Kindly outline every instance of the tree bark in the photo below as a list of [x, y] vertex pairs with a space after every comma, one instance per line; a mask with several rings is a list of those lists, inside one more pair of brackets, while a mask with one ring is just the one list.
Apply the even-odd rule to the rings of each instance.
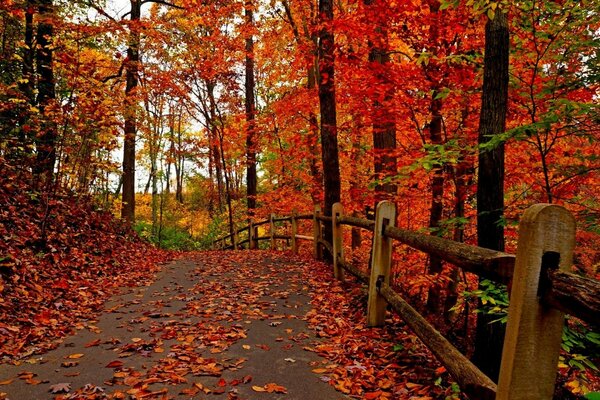
[[217, 203], [219, 212], [223, 212], [223, 206], [225, 194], [223, 172], [224, 174], [224, 165], [221, 161], [221, 155], [219, 143], [219, 138], [217, 125], [216, 106], [214, 95], [215, 83], [209, 80], [205, 80], [209, 102], [209, 115], [210, 121], [208, 121], [211, 151], [214, 163], [217, 185], [218, 202]]
[[[245, 61], [245, 95], [246, 131], [246, 179], [248, 219], [252, 219], [255, 213], [257, 189], [257, 175], [256, 154], [257, 150], [255, 116], [255, 99], [254, 92], [255, 88], [254, 67], [254, 43], [251, 31], [246, 38], [245, 47], [246, 54]], [[246, 0], [245, 5], [245, 14], [247, 29], [251, 29], [254, 25], [253, 16], [253, 4], [252, 0]]]
[[34, 172], [40, 179], [41, 186], [51, 184], [54, 177], [54, 167], [56, 160], [56, 151], [57, 129], [56, 125], [48, 115], [48, 107], [56, 100], [53, 64], [53, 45], [54, 29], [53, 25], [54, 7], [52, 0], [40, 0], [38, 4], [39, 8], [39, 20], [37, 30], [37, 50], [36, 54], [38, 79], [38, 94], [37, 101], [42, 117], [40, 131], [36, 140], [37, 158]]
[[[304, 44], [303, 39], [310, 43], [310, 50], [305, 55], [305, 59], [307, 71], [307, 83], [306, 87], [309, 92], [313, 92], [317, 85], [318, 65], [318, 36], [315, 30], [310, 28], [306, 16], [302, 17], [303, 38], [294, 17], [288, 0], [282, 0], [286, 15], [298, 46], [302, 47]], [[319, 126], [316, 113], [311, 109], [309, 112], [309, 127], [308, 134], [305, 138], [305, 144], [309, 150], [309, 165], [311, 176], [311, 189], [310, 193], [313, 204], [320, 204], [323, 197], [323, 191], [322, 187], [323, 177], [318, 164], [319, 154], [318, 142], [319, 138]], [[314, 26], [315, 16], [314, 7], [311, 6], [310, 24]]]
[[[23, 80], [19, 83], [19, 89], [26, 99], [29, 105], [35, 105], [35, 97], [34, 90], [35, 86], [34, 65], [34, 59], [35, 55], [33, 42], [34, 32], [33, 20], [34, 16], [34, 6], [32, 0], [28, 0], [25, 5], [25, 22], [24, 49], [22, 71], [22, 76]], [[24, 110], [19, 118], [19, 141], [25, 153], [31, 153], [31, 148], [30, 138], [25, 127], [29, 119], [30, 112]]]
[[[337, 124], [336, 103], [335, 82], [334, 77], [335, 69], [334, 65], [335, 61], [335, 47], [333, 29], [333, 0], [319, 0], [319, 21], [321, 27], [319, 33], [319, 74], [318, 81], [321, 122], [322, 161], [324, 174], [323, 184], [324, 188], [324, 212], [325, 216], [331, 216], [333, 203], [340, 202], [341, 188], [337, 136]], [[330, 224], [325, 224], [324, 235], [325, 240], [332, 244], [332, 228]]]
[[130, 0], [131, 8], [130, 18], [131, 22], [129, 38], [129, 42], [127, 50], [127, 58], [125, 66], [126, 74], [126, 83], [124, 107], [124, 138], [123, 171], [122, 203], [121, 218], [132, 224], [135, 219], [135, 148], [137, 124], [135, 92], [138, 85], [138, 71], [140, 36], [138, 24], [141, 16], [141, 0]]
[[[441, 236], [440, 227], [440, 223], [442, 219], [443, 211], [444, 181], [444, 167], [442, 162], [435, 164], [433, 168], [433, 175], [431, 189], [431, 201], [429, 227], [433, 236]], [[442, 117], [441, 113], [442, 105], [442, 99], [436, 99], [438, 91], [434, 89], [430, 105], [431, 111], [431, 120], [429, 126], [431, 145], [440, 145], [443, 143], [442, 132]], [[442, 288], [442, 284], [438, 281], [434, 281], [431, 285], [428, 292], [427, 309], [431, 314], [438, 314], [441, 308]], [[430, 255], [429, 259], [428, 274], [438, 276], [442, 271], [442, 261], [437, 257]]]
[[[486, 143], [495, 136], [504, 132], [507, 111], [508, 95], [509, 35], [507, 14], [498, 9], [493, 20], [487, 20], [485, 31], [484, 77], [478, 142], [480, 146]], [[479, 151], [479, 160], [477, 198], [477, 237], [479, 246], [500, 251], [504, 251], [504, 234], [503, 219], [504, 197], [503, 193], [504, 173], [504, 145], [500, 144], [494, 148]], [[483, 313], [478, 316], [474, 356], [472, 361], [494, 381], [498, 379], [504, 332], [504, 325], [489, 323], [492, 317]]]
[[367, 12], [367, 18], [374, 28], [376, 35], [375, 40], [369, 42], [369, 61], [376, 64], [375, 71], [376, 84], [380, 87], [383, 94], [382, 98], [375, 94], [372, 99], [372, 125], [374, 164], [374, 168], [376, 184], [375, 189], [375, 207], [378, 202], [384, 200], [392, 200], [397, 192], [397, 185], [389, 179], [397, 174], [397, 162], [395, 154], [396, 144], [396, 121], [393, 109], [390, 104], [394, 96], [394, 90], [387, 76], [390, 59], [388, 48], [388, 40], [387, 23], [379, 21], [381, 8], [377, 7], [374, 0], [364, 0]]

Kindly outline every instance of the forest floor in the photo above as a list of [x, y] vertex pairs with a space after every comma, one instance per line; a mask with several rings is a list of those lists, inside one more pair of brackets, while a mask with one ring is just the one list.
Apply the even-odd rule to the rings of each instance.
[[445, 371], [395, 317], [391, 316], [385, 328], [365, 328], [364, 323], [365, 289], [351, 281], [341, 283], [333, 281], [327, 265], [286, 253], [265, 251], [245, 252], [196, 252], [164, 266], [151, 283], [123, 290], [105, 303], [103, 311], [96, 315], [80, 315], [73, 323], [77, 333], [67, 337], [53, 350], [16, 355], [0, 366], [0, 400], [55, 399], [194, 399], [226, 397], [232, 399], [338, 399], [349, 398], [382, 399], [443, 399], [457, 394]]

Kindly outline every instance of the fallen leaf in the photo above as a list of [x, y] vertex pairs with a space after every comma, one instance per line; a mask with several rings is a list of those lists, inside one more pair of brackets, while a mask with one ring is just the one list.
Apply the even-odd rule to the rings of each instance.
[[86, 344], [85, 345], [86, 348], [97, 346], [101, 344], [101, 339], [97, 339], [95, 340], [90, 342]]
[[117, 360], [109, 362], [106, 366], [106, 368], [119, 368], [123, 366], [123, 362], [118, 360]]
[[68, 368], [76, 367], [79, 363], [76, 361], [66, 361], [61, 363], [61, 367]]
[[81, 353], [75, 353], [77, 354], [72, 354], [64, 358], [73, 359], [78, 359], [83, 357], [85, 355]]
[[272, 393], [283, 393], [283, 394], [287, 393], [287, 389], [285, 387], [278, 385], [274, 383], [269, 383], [267, 384], [266, 384], [264, 388], [265, 388], [267, 392]]
[[50, 390], [52, 394], [62, 393], [68, 393], [71, 389], [71, 383], [57, 383], [57, 384], [50, 386], [49, 392]]

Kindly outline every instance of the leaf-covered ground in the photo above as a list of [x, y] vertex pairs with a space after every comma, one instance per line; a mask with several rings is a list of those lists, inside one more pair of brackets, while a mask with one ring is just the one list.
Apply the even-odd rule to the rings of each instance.
[[404, 330], [401, 322], [391, 317], [385, 328], [367, 329], [364, 324], [365, 296], [363, 289], [350, 281], [342, 283], [332, 281], [330, 267], [307, 258], [265, 251], [203, 252], [165, 267], [151, 286], [135, 289], [110, 301], [99, 319], [85, 319], [77, 335], [66, 339], [62, 346], [42, 356], [27, 357], [14, 365], [0, 367], [0, 392], [6, 393], [5, 399], [15, 394], [27, 393], [38, 399], [202, 399], [225, 395], [231, 399], [445, 399], [454, 392], [446, 374], [416, 339]]
[[41, 352], [56, 346], [58, 340], [78, 328], [81, 320], [100, 310], [105, 300], [121, 287], [143, 284], [149, 280], [157, 269], [157, 264], [173, 257], [170, 253], [160, 251], [142, 241], [122, 225], [110, 213], [95, 209], [89, 198], [68, 194], [36, 192], [27, 182], [28, 174], [20, 174], [6, 166], [0, 178], [0, 360], [5, 362]]

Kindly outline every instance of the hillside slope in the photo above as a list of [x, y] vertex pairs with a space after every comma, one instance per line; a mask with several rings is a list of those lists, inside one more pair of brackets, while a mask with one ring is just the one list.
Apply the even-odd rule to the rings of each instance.
[[27, 181], [31, 180], [27, 173], [19, 174], [0, 159], [4, 171], [0, 178], [0, 362], [10, 361], [54, 347], [59, 339], [75, 329], [86, 327], [86, 321], [101, 309], [103, 302], [120, 287], [140, 285], [149, 281], [160, 263], [172, 258], [172, 253], [161, 251], [144, 242], [108, 212], [95, 208], [90, 198], [63, 193], [47, 194], [34, 191]]

